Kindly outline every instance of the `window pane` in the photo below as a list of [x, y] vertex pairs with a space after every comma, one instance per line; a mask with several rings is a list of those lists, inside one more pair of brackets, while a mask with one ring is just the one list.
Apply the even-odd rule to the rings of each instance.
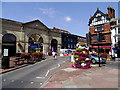
[[97, 37], [97, 35], [95, 35], [94, 38], [94, 42], [98, 42]]
[[118, 23], [120, 23], [120, 20], [118, 20]]
[[118, 33], [120, 33], [120, 27], [118, 27]]

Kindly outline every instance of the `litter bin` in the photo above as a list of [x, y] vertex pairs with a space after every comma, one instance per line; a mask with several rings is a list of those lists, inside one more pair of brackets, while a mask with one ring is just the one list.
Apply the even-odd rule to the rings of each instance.
[[2, 61], [2, 69], [8, 69], [9, 68], [9, 64], [10, 60], [9, 62], [10, 58], [7, 56], [3, 56]]

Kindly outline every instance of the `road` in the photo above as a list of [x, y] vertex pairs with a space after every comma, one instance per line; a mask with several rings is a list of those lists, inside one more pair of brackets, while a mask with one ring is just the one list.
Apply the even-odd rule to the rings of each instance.
[[116, 69], [120, 68], [119, 63], [119, 61], [115, 61], [111, 60], [113, 61], [107, 61], [107, 64], [104, 65], [107, 67]]
[[2, 75], [2, 88], [40, 88], [45, 82], [58, 68], [61, 64], [67, 62], [69, 59], [69, 57], [58, 57], [57, 60], [52, 59], [41, 61], [43, 62], [37, 62], [39, 63], [32, 64], [26, 67], [13, 71], [6, 73]]

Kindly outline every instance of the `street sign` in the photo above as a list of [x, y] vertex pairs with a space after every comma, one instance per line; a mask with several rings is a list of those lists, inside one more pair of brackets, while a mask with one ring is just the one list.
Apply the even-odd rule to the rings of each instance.
[[3, 57], [4, 56], [8, 56], [8, 49], [4, 49]]

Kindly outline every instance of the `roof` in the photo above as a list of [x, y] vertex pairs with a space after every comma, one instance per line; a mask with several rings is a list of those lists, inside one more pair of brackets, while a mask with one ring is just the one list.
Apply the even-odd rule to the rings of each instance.
[[2, 21], [4, 21], [12, 23], [19, 25], [22, 25], [22, 23], [20, 22], [8, 19], [0, 18], [0, 21], [4, 22]]
[[39, 20], [37, 20], [39, 19], [35, 20], [24, 23], [22, 24], [25, 25], [30, 23], [39, 22], [40, 23], [48, 29], [50, 29], [48, 27]]
[[90, 26], [90, 24], [95, 17], [97, 13], [101, 13], [100, 14], [107, 17], [107, 19], [111, 19], [108, 17], [108, 14], [104, 14], [103, 12], [98, 9], [100, 8], [97, 8], [97, 10], [92, 17], [91, 15], [90, 17], [88, 26], [89, 24]]
[[61, 31], [66, 33], [70, 33], [66, 30], [64, 30], [53, 27], [54, 30]]

